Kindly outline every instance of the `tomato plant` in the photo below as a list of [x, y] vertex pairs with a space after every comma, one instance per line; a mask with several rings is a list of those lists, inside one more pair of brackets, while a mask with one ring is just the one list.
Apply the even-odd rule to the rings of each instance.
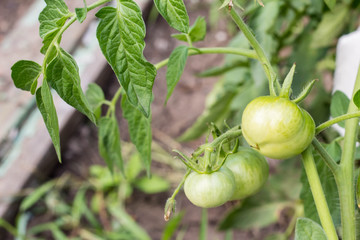
[[230, 200], [230, 199], [234, 193], [235, 187], [235, 180], [233, 175], [231, 171], [226, 167], [222, 167], [221, 169], [215, 172], [209, 173], [202, 173], [192, 172], [186, 179], [184, 185], [184, 191], [187, 197], [194, 205], [205, 208], [210, 208], [219, 206]]
[[243, 113], [242, 122], [243, 135], [249, 144], [254, 148], [267, 157], [278, 159], [284, 159], [292, 157], [301, 153], [308, 147], [315, 135], [315, 124], [310, 114], [288, 99], [279, 97], [269, 96], [263, 96], [253, 100], [248, 104]]
[[233, 195], [232, 194], [231, 200], [238, 200], [243, 199], [259, 191], [261, 187], [265, 184], [269, 174], [269, 167], [266, 159], [260, 154], [254, 150], [250, 148], [240, 147], [237, 152], [228, 156], [224, 165], [231, 170], [234, 176], [235, 180], [235, 184], [236, 188]]
[[[315, 82], [309, 73], [319, 66], [328, 69], [336, 51], [329, 51], [321, 62], [316, 63], [340, 33], [350, 14], [353, 7], [359, 7], [360, 3], [349, 1], [325, 1], [326, 6], [320, 1], [268, 1], [263, 9], [258, 10], [263, 3], [244, 9], [243, 14], [256, 19], [255, 25], [259, 26], [261, 42], [257, 40], [250, 28], [239, 14], [242, 1], [226, 0], [217, 8], [229, 15], [241, 32], [236, 43], [227, 47], [196, 47], [195, 43], [205, 38], [207, 26], [204, 18], [198, 17], [191, 27], [184, 1], [154, 0], [154, 4], [159, 13], [177, 33], [172, 36], [184, 44], [175, 48], [168, 58], [154, 64], [145, 59], [144, 52], [145, 25], [140, 8], [134, 0], [115, 0], [116, 7], [105, 6], [95, 14], [99, 19], [96, 35], [101, 51], [116, 75], [120, 86], [111, 100], [106, 100], [101, 88], [91, 84], [85, 95], [81, 87], [79, 69], [73, 56], [61, 47], [62, 34], [75, 22], [83, 22], [89, 12], [111, 0], [99, 0], [88, 6], [84, 0], [84, 6], [71, 12], [63, 0], [45, 1], [47, 5], [39, 15], [40, 27], [39, 32], [44, 44], [40, 51], [45, 56], [41, 64], [27, 60], [20, 60], [13, 65], [11, 74], [16, 87], [35, 95], [36, 102], [49, 133], [60, 162], [61, 160], [59, 125], [53, 98], [53, 88], [64, 101], [88, 117], [99, 129], [99, 151], [111, 172], [124, 170], [118, 121], [116, 117], [117, 104], [121, 98], [122, 115], [128, 122], [130, 138], [140, 154], [143, 165], [150, 177], [152, 136], [151, 121], [151, 108], [154, 81], [159, 69], [167, 65], [166, 80], [167, 84], [166, 103], [171, 96], [184, 70], [188, 57], [201, 54], [226, 54], [238, 57], [235, 62], [226, 62], [224, 66], [202, 74], [209, 76], [226, 73], [227, 77], [219, 81], [200, 120], [180, 139], [187, 140], [197, 137], [206, 131], [209, 122], [221, 122], [226, 131], [220, 131], [217, 127], [210, 130], [212, 135], [188, 157], [177, 150], [188, 171], [165, 205], [165, 219], [169, 219], [176, 206], [175, 197], [184, 185], [186, 195], [195, 205], [206, 208], [219, 206], [229, 200], [246, 198], [258, 191], [265, 183], [269, 173], [267, 162], [262, 155], [270, 158], [283, 159], [301, 156], [304, 170], [303, 187], [311, 196], [304, 200], [304, 211], [295, 211], [297, 220], [295, 234], [295, 239], [308, 238], [309, 234], [311, 239], [354, 240], [356, 236], [356, 227], [359, 223], [355, 216], [359, 211], [355, 207], [355, 155], [360, 111], [360, 72], [357, 77], [352, 97], [345, 102], [347, 112], [343, 111], [332, 119], [316, 126], [312, 116], [298, 104], [310, 93]], [[330, 141], [328, 148], [317, 139], [317, 135], [330, 126], [345, 120], [345, 136], [336, 139], [322, 138]], [[288, 42], [294, 43], [294, 57], [297, 61], [299, 71], [298, 80], [295, 75], [295, 65], [289, 69], [284, 64], [280, 51], [289, 47]], [[278, 214], [278, 205], [268, 204], [262, 209]], [[239, 147], [243, 136], [253, 149]], [[294, 229], [296, 219], [289, 224], [290, 236]], [[233, 120], [231, 129], [224, 120], [229, 117]], [[339, 204], [334, 204], [330, 196], [338, 196]], [[286, 207], [295, 205], [294, 202], [280, 205]], [[288, 72], [283, 81], [281, 72]], [[288, 66], [294, 61], [288, 57]], [[106, 106], [106, 113], [102, 112], [102, 106]], [[334, 185], [329, 185], [329, 175]], [[268, 35], [271, 28], [274, 35]], [[38, 80], [41, 75], [44, 81]]]

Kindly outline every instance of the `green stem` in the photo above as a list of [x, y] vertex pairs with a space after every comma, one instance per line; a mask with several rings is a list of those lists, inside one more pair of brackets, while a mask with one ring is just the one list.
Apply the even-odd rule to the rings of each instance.
[[[188, 52], [188, 55], [192, 55], [211, 54], [230, 54], [239, 55], [254, 59], [258, 59], [258, 58], [255, 51], [247, 49], [234, 48], [226, 47], [214, 47], [212, 48], [197, 48], [199, 49], [190, 48]], [[159, 69], [167, 65], [169, 58], [167, 58], [154, 65], [156, 69]]]
[[181, 181], [177, 187], [174, 191], [171, 197], [169, 198], [173, 200], [174, 200], [176, 196], [184, 184], [185, 181], [188, 176], [192, 171], [192, 170], [188, 168], [187, 171], [183, 177]]
[[304, 167], [308, 180], [310, 187], [314, 200], [319, 217], [323, 228], [329, 240], [338, 240], [338, 238], [332, 219], [328, 206], [319, 177], [314, 160], [310, 145], [302, 154], [302, 159]]
[[322, 131], [331, 126], [334, 124], [353, 118], [357, 118], [360, 117], [360, 111], [356, 111], [358, 110], [356, 107], [355, 111], [356, 110], [355, 112], [348, 112], [348, 113], [334, 118], [323, 123], [316, 127], [316, 134], [318, 134]]
[[255, 50], [264, 69], [266, 75], [269, 81], [269, 87], [270, 95], [275, 96], [276, 96], [276, 92], [274, 86], [275, 81], [276, 83], [276, 74], [271, 65], [264, 51], [259, 43], [256, 39], [255, 37], [248, 26], [247, 26], [243, 20], [232, 7], [230, 11], [231, 12], [229, 12], [232, 18], [248, 40], [250, 44], [254, 49]]
[[122, 91], [121, 92], [121, 87], [119, 87], [117, 91], [113, 97], [110, 103], [109, 108], [107, 112], [106, 116], [110, 116], [110, 114], [115, 112], [116, 106], [116, 104], [120, 96]]
[[312, 142], [312, 144], [317, 152], [320, 154], [323, 159], [334, 175], [334, 176], [338, 176], [337, 175], [340, 169], [339, 165], [338, 165], [324, 148], [319, 141], [315, 138], [314, 138]]
[[[346, 120], [345, 125], [345, 129], [344, 146], [341, 159], [340, 166], [341, 170], [338, 179], [338, 186], [340, 201], [343, 240], [355, 240], [356, 236], [355, 215], [355, 191], [354, 166], [354, 162], [359, 119], [356, 118]], [[358, 72], [353, 92], [353, 96], [360, 88], [360, 66], [359, 64]], [[348, 109], [348, 114], [358, 111], [358, 109], [351, 100]]]
[[101, 5], [111, 1], [113, 0], [100, 0], [92, 4], [87, 7], [87, 11], [90, 11]]
[[193, 48], [191, 47], [193, 47], [191, 39], [189, 35], [190, 34], [186, 34], [186, 38], [189, 45], [189, 47]]

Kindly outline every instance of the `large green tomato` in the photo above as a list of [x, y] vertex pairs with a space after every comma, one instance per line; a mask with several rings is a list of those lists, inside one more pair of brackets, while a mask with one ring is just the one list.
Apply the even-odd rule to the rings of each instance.
[[222, 167], [220, 170], [209, 174], [200, 174], [196, 172], [192, 172], [186, 179], [184, 185], [184, 190], [185, 194], [190, 201], [195, 205], [204, 208], [210, 208], [219, 206], [225, 203], [230, 199], [234, 192], [235, 186], [234, 177], [231, 171], [227, 167]]
[[231, 200], [239, 200], [247, 197], [257, 192], [265, 183], [268, 177], [269, 173], [269, 166], [266, 159], [258, 152], [250, 148], [240, 147], [237, 153], [231, 154], [228, 156], [224, 165], [232, 171], [235, 179], [235, 190]]
[[269, 96], [263, 96], [255, 99], [248, 104], [243, 113], [242, 120], [242, 128], [244, 137], [248, 143], [266, 157], [277, 159], [284, 159], [292, 157], [304, 151], [311, 142], [315, 135], [315, 124], [310, 114], [288, 99], [279, 97]]

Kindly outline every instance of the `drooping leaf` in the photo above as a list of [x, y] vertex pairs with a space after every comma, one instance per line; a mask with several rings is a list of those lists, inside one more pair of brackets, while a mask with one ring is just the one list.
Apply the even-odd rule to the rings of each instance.
[[57, 55], [53, 60], [48, 66], [46, 70], [46, 79], [64, 101], [78, 110], [87, 116], [92, 122], [96, 123], [96, 119], [88, 102], [81, 88], [80, 81], [79, 70], [77, 65], [73, 57], [64, 50], [60, 49]]
[[[314, 154], [314, 158], [322, 187], [324, 192], [331, 215], [335, 226], [340, 226], [341, 222], [339, 198], [336, 183], [331, 171], [317, 152], [313, 152]], [[301, 177], [301, 181], [303, 185], [301, 192], [300, 197], [303, 202], [304, 206], [304, 216], [320, 224], [319, 218], [311, 191], [307, 178], [304, 170]], [[334, 160], [340, 160], [341, 154], [341, 150], [336, 142], [324, 146], [327, 151]]]
[[43, 118], [45, 124], [50, 136], [56, 152], [58, 158], [61, 163], [60, 139], [58, 119], [51, 92], [47, 82], [48, 81], [44, 80], [42, 85], [36, 92], [36, 102], [39, 110]]
[[120, 135], [117, 121], [114, 115], [111, 117], [101, 117], [99, 121], [98, 143], [99, 147], [99, 152], [102, 157], [105, 161], [110, 171], [113, 173], [114, 165], [118, 167], [122, 171], [124, 170], [122, 157], [121, 150]]
[[178, 46], [178, 47], [174, 49], [170, 56], [167, 68], [166, 78], [167, 82], [167, 93], [166, 102], [167, 102], [176, 86], [184, 70], [188, 55], [188, 47], [186, 46]]
[[27, 210], [40, 200], [48, 191], [54, 187], [55, 183], [55, 181], [50, 181], [48, 182], [47, 182], [37, 188], [22, 201], [20, 206], [20, 210], [23, 212]]
[[31, 91], [32, 93], [34, 92], [33, 88], [34, 88], [32, 85], [35, 84], [35, 88], [36, 90], [37, 84], [37, 79], [39, 78], [42, 69], [40, 65], [35, 62], [27, 60], [21, 60], [17, 62], [11, 67], [12, 73], [11, 71], [11, 76], [16, 87], [26, 91]]
[[94, 114], [98, 120], [101, 115], [101, 106], [104, 101], [105, 101], [105, 97], [103, 91], [100, 86], [94, 83], [92, 83], [88, 85], [88, 88], [85, 94], [88, 101], [93, 110]]
[[128, 123], [128, 127], [131, 141], [134, 143], [137, 149], [140, 154], [145, 168], [149, 176], [150, 173], [151, 157], [152, 132], [151, 129], [151, 117], [147, 118], [136, 108], [130, 103], [126, 94], [123, 94], [121, 103], [122, 107], [123, 114]]
[[[347, 113], [348, 108], [350, 101], [348, 97], [342, 92], [340, 91], [336, 91], [333, 95], [331, 100], [330, 111], [332, 117], [337, 117], [339, 116]], [[342, 127], [345, 127], [345, 122], [341, 122], [337, 124]]]
[[[204, 17], [198, 17], [193, 25], [190, 27], [189, 32], [188, 34], [192, 42], [203, 41], [206, 35], [206, 22]], [[186, 34], [182, 33], [178, 34], [172, 34], [171, 36], [181, 41], [187, 42], [187, 39]]]
[[152, 175], [151, 178], [145, 177], [138, 179], [134, 182], [134, 186], [140, 190], [147, 194], [153, 194], [167, 191], [170, 187], [170, 183], [167, 180], [156, 175]]
[[86, 0], [83, 0], [84, 3], [84, 7], [82, 8], [75, 8], [75, 11], [77, 19], [81, 24], [86, 18], [87, 14], [87, 5]]
[[159, 12], [164, 18], [168, 23], [170, 26], [179, 31], [184, 33], [188, 33], [189, 27], [189, 19], [183, 0], [154, 0], [155, 5]]
[[41, 49], [41, 53], [45, 54], [50, 44], [54, 38], [61, 28], [65, 23], [70, 14], [71, 14], [67, 6], [63, 0], [45, 0], [47, 5], [42, 11], [39, 16], [40, 27], [39, 30], [40, 36], [43, 40], [44, 47]]
[[307, 218], [298, 218], [296, 223], [295, 234], [295, 240], [327, 240], [326, 234], [325, 233], [321, 226], [317, 223]]
[[114, 71], [121, 85], [127, 93], [130, 102], [134, 105], [147, 117], [150, 115], [150, 105], [152, 98], [152, 88], [156, 74], [156, 70], [154, 66], [145, 60], [143, 55], [145, 31], [145, 27], [141, 10], [133, 0], [123, 0], [118, 2], [117, 8], [109, 7], [102, 8], [96, 15], [100, 20], [97, 30], [97, 37], [101, 50]]

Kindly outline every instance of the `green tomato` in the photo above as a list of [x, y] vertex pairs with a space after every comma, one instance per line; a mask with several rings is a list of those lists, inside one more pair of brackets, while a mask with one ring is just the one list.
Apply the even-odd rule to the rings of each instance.
[[304, 151], [311, 142], [315, 135], [315, 124], [310, 114], [288, 99], [279, 97], [269, 96], [263, 96], [255, 99], [248, 104], [243, 113], [242, 120], [242, 128], [244, 137], [248, 143], [266, 157], [277, 159], [284, 159], [292, 157]]
[[220, 170], [209, 174], [200, 174], [196, 172], [192, 172], [186, 179], [184, 185], [184, 190], [185, 194], [190, 201], [195, 205], [204, 208], [210, 208], [219, 206], [223, 204], [229, 200], [233, 194], [235, 189], [235, 183], [234, 177], [231, 171], [227, 167], [222, 167]]
[[239, 151], [228, 156], [224, 165], [231, 170], [234, 176], [235, 180], [235, 189], [234, 193], [231, 198], [231, 200], [239, 200], [245, 198], [254, 194], [264, 185], [267, 180], [269, 173], [269, 166], [267, 160], [258, 152], [250, 148], [243, 147], [239, 147]]

